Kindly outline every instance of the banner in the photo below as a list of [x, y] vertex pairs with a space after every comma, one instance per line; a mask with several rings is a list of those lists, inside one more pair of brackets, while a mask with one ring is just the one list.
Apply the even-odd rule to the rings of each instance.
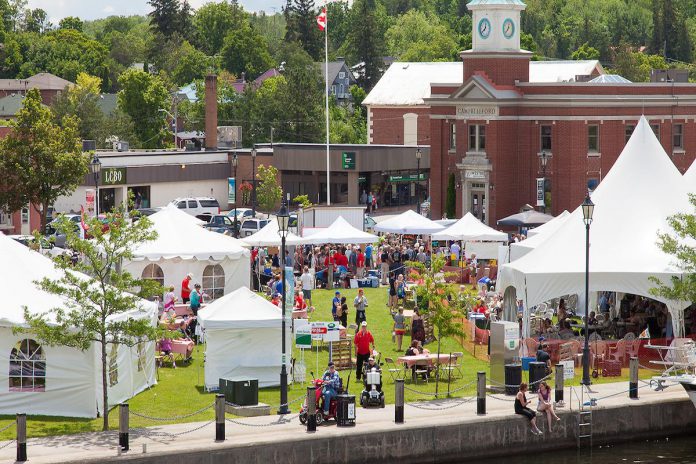
[[86, 197], [85, 206], [85, 212], [87, 216], [91, 217], [95, 217], [95, 189], [86, 189], [85, 193]]
[[236, 204], [236, 179], [234, 178], [228, 178], [228, 204]]
[[294, 304], [294, 275], [292, 267], [286, 266], [284, 274], [284, 282], [283, 287], [285, 290], [285, 300], [286, 308], [291, 312]]
[[543, 178], [538, 178], [536, 179], [537, 185], [537, 199], [536, 206], [543, 207], [545, 207], [545, 194], [544, 189], [545, 179]]
[[340, 339], [340, 330], [338, 322], [310, 322], [311, 336], [313, 340], [323, 340], [324, 342], [339, 341]]

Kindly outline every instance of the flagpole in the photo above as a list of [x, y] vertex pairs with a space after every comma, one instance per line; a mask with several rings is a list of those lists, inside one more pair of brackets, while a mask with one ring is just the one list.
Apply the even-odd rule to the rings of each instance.
[[328, 70], [328, 16], [326, 12], [327, 10], [328, 0], [326, 1], [325, 8], [325, 25], [324, 29], [325, 37], [325, 105], [326, 139], [326, 169], [327, 201], [327, 206], [331, 206], [330, 193], [330, 133], [329, 126], [330, 122], [329, 113], [329, 93]]

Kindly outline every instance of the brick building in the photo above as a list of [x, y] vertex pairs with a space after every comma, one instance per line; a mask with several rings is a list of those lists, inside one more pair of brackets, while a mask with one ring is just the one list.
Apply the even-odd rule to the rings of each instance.
[[[528, 204], [544, 207], [552, 214], [574, 209], [613, 165], [641, 115], [645, 115], [676, 166], [684, 173], [696, 154], [696, 85], [670, 82], [652, 83], [631, 83], [621, 79], [607, 79], [600, 63], [566, 61], [530, 62], [531, 54], [519, 48], [520, 15], [526, 6], [519, 0], [473, 0], [467, 5], [473, 14], [473, 48], [461, 53], [461, 78], [448, 83], [441, 78], [432, 80], [429, 91], [421, 96], [422, 104], [418, 106], [418, 143], [431, 144], [431, 204], [434, 216], [442, 215], [447, 195], [447, 178], [454, 173], [457, 218], [469, 211], [490, 224]], [[398, 143], [414, 127], [398, 120], [415, 111], [402, 103], [381, 104], [372, 93], [366, 100], [370, 118], [368, 124], [371, 143]], [[446, 63], [437, 71], [438, 63], [431, 63], [433, 74], [445, 75], [456, 63]], [[420, 125], [428, 126], [429, 135], [424, 134]]]

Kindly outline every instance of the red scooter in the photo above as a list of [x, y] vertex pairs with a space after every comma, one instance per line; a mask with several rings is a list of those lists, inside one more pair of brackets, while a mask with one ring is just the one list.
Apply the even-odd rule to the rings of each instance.
[[[316, 421], [317, 427], [326, 421], [336, 418], [337, 405], [337, 401], [336, 397], [332, 398], [330, 402], [328, 414], [324, 413], [324, 398], [322, 394], [324, 382], [322, 379], [315, 378], [311, 381], [315, 387]], [[299, 420], [302, 425], [306, 424], [308, 415], [307, 412], [307, 399], [305, 398], [300, 410]], [[339, 388], [337, 392], [339, 394], [343, 393], [343, 389]], [[350, 379], [350, 375], [349, 373], [348, 383]], [[314, 377], [313, 373], [310, 374]]]

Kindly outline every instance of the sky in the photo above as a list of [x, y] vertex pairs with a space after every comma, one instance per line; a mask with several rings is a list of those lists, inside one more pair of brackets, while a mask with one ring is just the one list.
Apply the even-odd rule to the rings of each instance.
[[[61, 19], [67, 16], [75, 16], [88, 20], [106, 17], [112, 15], [122, 15], [126, 16], [137, 14], [143, 15], [148, 13], [151, 9], [146, 0], [28, 0], [28, 8], [40, 8], [46, 11], [51, 22], [55, 24]], [[274, 6], [277, 12], [286, 1], [282, 0], [240, 0], [239, 3], [248, 11], [256, 11], [263, 10], [272, 15]], [[210, 0], [188, 0], [192, 7], [196, 8]]]

